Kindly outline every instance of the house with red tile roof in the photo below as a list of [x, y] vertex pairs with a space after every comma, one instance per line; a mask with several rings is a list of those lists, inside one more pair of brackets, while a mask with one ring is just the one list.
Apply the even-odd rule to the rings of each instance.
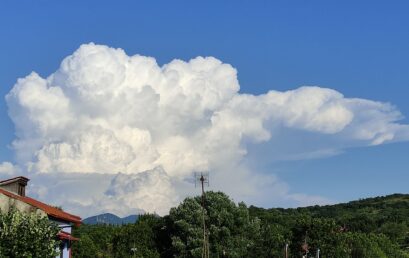
[[79, 240], [71, 235], [73, 225], [78, 226], [82, 223], [80, 217], [66, 212], [56, 207], [44, 203], [29, 197], [25, 195], [25, 188], [29, 179], [25, 177], [20, 176], [9, 179], [0, 181], [0, 209], [2, 212], [6, 212], [13, 207], [22, 212], [33, 212], [43, 216], [47, 216], [49, 220], [55, 222], [59, 227], [61, 229], [57, 236], [61, 240], [60, 253], [59, 258], [67, 258], [71, 257], [71, 245], [73, 241]]

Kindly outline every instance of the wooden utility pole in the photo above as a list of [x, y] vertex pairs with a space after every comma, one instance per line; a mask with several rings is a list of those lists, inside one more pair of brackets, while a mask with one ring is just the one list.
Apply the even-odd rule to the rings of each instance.
[[203, 234], [203, 239], [202, 254], [202, 258], [209, 258], [209, 241], [207, 232], [206, 228], [205, 217], [205, 192], [204, 188], [205, 184], [209, 185], [209, 178], [208, 174], [202, 173], [196, 173], [195, 176], [195, 183], [200, 182], [202, 193], [201, 199], [202, 203], [202, 214]]

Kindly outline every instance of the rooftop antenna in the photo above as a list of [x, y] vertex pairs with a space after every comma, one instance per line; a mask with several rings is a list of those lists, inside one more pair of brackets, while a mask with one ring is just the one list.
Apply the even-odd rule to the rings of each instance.
[[201, 198], [202, 202], [202, 214], [203, 234], [203, 241], [202, 254], [202, 258], [209, 258], [209, 250], [208, 235], [206, 230], [205, 217], [205, 191], [204, 189], [205, 185], [209, 186], [209, 173], [207, 172], [195, 172], [194, 177], [195, 175], [195, 186], [196, 188], [199, 184], [201, 186], [202, 194]]

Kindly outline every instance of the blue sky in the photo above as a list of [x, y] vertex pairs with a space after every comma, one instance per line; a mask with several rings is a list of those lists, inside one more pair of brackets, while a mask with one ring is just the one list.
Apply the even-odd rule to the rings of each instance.
[[[124, 49], [128, 55], [138, 54], [155, 57], [159, 64], [165, 64], [176, 58], [186, 60], [199, 56], [213, 56], [237, 69], [241, 93], [261, 94], [271, 90], [286, 91], [305, 85], [327, 87], [342, 93], [347, 98], [360, 98], [391, 103], [405, 116], [409, 116], [409, 30], [408, 1], [186, 1], [70, 1], [65, 3], [58, 1], [1, 1], [0, 6], [0, 96], [5, 96], [12, 88], [18, 78], [23, 77], [34, 71], [45, 77], [57, 70], [63, 58], [73, 53], [81, 44], [91, 42]], [[409, 141], [369, 147], [347, 148], [341, 154], [327, 158], [267, 163], [263, 169], [272, 171], [294, 191], [322, 196], [334, 201], [346, 201], [371, 196], [407, 191], [406, 183], [409, 179]], [[14, 151], [9, 147], [14, 138], [14, 126], [7, 114], [6, 100], [0, 98], [0, 161], [15, 161]], [[399, 123], [409, 123], [406, 118]]]

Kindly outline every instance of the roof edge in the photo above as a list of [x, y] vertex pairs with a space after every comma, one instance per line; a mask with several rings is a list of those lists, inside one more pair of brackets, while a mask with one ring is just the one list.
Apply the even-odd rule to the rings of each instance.
[[60, 219], [71, 222], [78, 226], [82, 223], [81, 217], [74, 215], [47, 204], [44, 203], [29, 197], [23, 196], [18, 195], [1, 188], [0, 189], [0, 193], [2, 193], [14, 199], [21, 201], [37, 208], [44, 211], [48, 216], [54, 217], [58, 219]]

